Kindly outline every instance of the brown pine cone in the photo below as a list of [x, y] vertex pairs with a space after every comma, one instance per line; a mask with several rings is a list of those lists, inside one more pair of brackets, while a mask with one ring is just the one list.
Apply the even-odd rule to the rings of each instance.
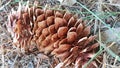
[[[63, 64], [63, 66], [71, 65], [72, 63], [76, 65], [75, 66], [76, 68], [80, 68], [93, 56], [96, 51], [95, 50], [98, 46], [100, 44], [96, 43], [93, 43], [94, 40], [96, 36], [89, 36], [91, 26], [85, 26], [85, 24], [83, 20], [79, 19], [72, 14], [68, 12], [59, 11], [53, 10], [48, 9], [44, 10], [34, 6], [29, 8], [23, 8], [22, 6], [22, 9], [17, 11], [11, 11], [13, 12], [9, 15], [8, 20], [9, 20], [7, 25], [8, 29], [8, 30], [12, 35], [14, 45], [15, 45], [20, 48], [25, 50], [25, 52], [33, 52], [33, 51], [37, 46], [37, 49], [45, 54], [50, 54], [60, 59], [60, 60]], [[92, 64], [90, 65], [95, 65], [93, 64]]]

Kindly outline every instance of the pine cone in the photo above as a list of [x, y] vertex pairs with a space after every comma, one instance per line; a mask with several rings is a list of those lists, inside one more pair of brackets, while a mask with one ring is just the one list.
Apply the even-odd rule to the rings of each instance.
[[[96, 51], [95, 50], [98, 46], [100, 44], [96, 43], [93, 43], [94, 40], [96, 36], [89, 36], [91, 26], [85, 26], [85, 24], [83, 20], [79, 19], [75, 16], [69, 12], [65, 12], [61, 11], [46, 9], [44, 10], [40, 8], [33, 6], [34, 7], [26, 8], [26, 7], [22, 9], [20, 7], [18, 11], [11, 11], [13, 12], [9, 15], [8, 20], [9, 20], [7, 25], [8, 29], [8, 30], [12, 35], [14, 45], [15, 45], [20, 48], [25, 50], [27, 52], [33, 52], [33, 51], [37, 46], [37, 49], [45, 54], [50, 54], [59, 58], [62, 63], [63, 61], [63, 66], [72, 65], [70, 64], [74, 63], [76, 68], [80, 68], [93, 56]], [[90, 64], [93, 65], [95, 64]]]

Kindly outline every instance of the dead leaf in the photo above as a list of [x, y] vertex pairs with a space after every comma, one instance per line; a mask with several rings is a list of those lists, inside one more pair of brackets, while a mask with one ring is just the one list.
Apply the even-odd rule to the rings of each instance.
[[0, 0], [0, 7], [2, 5], [2, 1]]
[[120, 40], [118, 36], [120, 33], [120, 28], [112, 28], [113, 31], [112, 31], [109, 29], [102, 32], [101, 31], [101, 35], [102, 39], [101, 37], [102, 41], [109, 42], [113, 42], [111, 41], [118, 42], [120, 44], [119, 40], [120, 42]]
[[65, 63], [60, 63], [54, 68], [61, 68], [64, 64]]
[[71, 6], [77, 2], [76, 0], [57, 0], [59, 1], [61, 5], [66, 5]]
[[37, 57], [44, 60], [45, 59], [49, 59], [48, 56], [47, 56], [43, 54], [38, 54]]
[[116, 4], [120, 4], [120, 0], [109, 0], [110, 2], [111, 3]]
[[[113, 31], [110, 30], [109, 28], [108, 30], [101, 32], [101, 39], [103, 43], [105, 43], [107, 45], [107, 47], [109, 47], [112, 51], [117, 54], [119, 53], [119, 50], [118, 50], [119, 49], [118, 46], [120, 44], [120, 38], [118, 36], [120, 34], [120, 28], [112, 28]], [[112, 43], [114, 43], [113, 46]], [[110, 46], [111, 44], [112, 46]], [[114, 42], [115, 42], [115, 43]]]

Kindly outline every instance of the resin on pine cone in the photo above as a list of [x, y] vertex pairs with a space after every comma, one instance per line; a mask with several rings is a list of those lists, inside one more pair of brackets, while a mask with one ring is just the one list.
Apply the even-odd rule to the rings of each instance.
[[14, 45], [20, 48], [21, 49], [25, 50], [25, 52], [33, 52], [33, 51], [36, 47], [39, 51], [44, 53], [45, 54], [50, 54], [60, 59], [60, 63], [61, 61], [63, 64], [63, 66], [71, 65], [72, 63], [76, 65], [75, 66], [76, 68], [80, 68], [94, 55], [95, 51], [95, 50], [98, 46], [98, 43], [93, 43], [94, 40], [96, 36], [89, 36], [91, 26], [86, 26], [84, 22], [80, 19], [79, 19], [69, 12], [65, 12], [61, 11], [46, 9], [44, 10], [40, 8], [34, 6], [29, 8], [30, 7], [23, 7], [20, 6], [18, 10], [19, 11], [12, 11], [9, 16], [8, 19], [9, 20], [7, 24], [8, 30], [11, 33], [13, 40]]

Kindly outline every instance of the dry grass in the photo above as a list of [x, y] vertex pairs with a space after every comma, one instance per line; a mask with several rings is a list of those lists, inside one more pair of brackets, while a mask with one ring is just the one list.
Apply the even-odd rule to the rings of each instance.
[[[103, 57], [103, 62], [99, 62], [102, 64], [97, 68], [120, 68], [120, 59], [119, 61], [120, 52], [119, 39], [117, 40], [113, 39], [113, 37], [111, 37], [115, 34], [109, 33], [110, 36], [103, 36], [105, 31], [108, 30], [112, 30], [108, 28], [120, 28], [120, 16], [119, 18], [120, 10], [120, 4], [119, 0], [99, 0], [79, 0], [77, 1], [87, 7], [88, 10], [92, 11], [92, 13], [94, 13], [98, 18], [94, 17], [90, 12], [86, 10], [77, 3], [72, 6], [64, 5], [60, 5], [64, 10], [68, 10], [76, 14], [80, 17], [88, 21], [87, 25], [93, 25], [92, 27], [92, 31], [90, 31], [94, 34], [98, 34], [98, 39], [95, 40], [98, 40], [101, 44], [101, 50], [100, 55], [104, 56]], [[7, 17], [12, 8], [17, 9], [19, 0], [0, 0], [0, 68], [52, 68], [52, 66], [50, 62], [54, 60], [53, 59], [48, 57], [47, 56], [42, 54], [38, 52], [37, 52], [33, 54], [23, 54], [20, 50], [19, 48], [14, 48], [16, 47], [12, 46], [12, 40], [10, 35], [6, 29]], [[57, 4], [61, 4], [57, 1], [55, 0], [41, 0], [40, 3], [43, 6], [45, 6], [45, 4], [49, 4], [53, 6], [60, 6]], [[106, 24], [104, 24], [98, 19], [99, 18]], [[26, 3], [26, 1], [23, 1], [23, 3]], [[107, 40], [111, 38], [113, 40]], [[102, 47], [102, 45], [106, 47], [107, 48]], [[99, 55], [99, 54], [100, 53], [96, 54]], [[118, 31], [120, 32], [119, 29]], [[93, 59], [95, 59], [94, 57]], [[117, 37], [119, 36], [120, 37], [119, 35]], [[111, 52], [112, 51], [114, 52]]]

